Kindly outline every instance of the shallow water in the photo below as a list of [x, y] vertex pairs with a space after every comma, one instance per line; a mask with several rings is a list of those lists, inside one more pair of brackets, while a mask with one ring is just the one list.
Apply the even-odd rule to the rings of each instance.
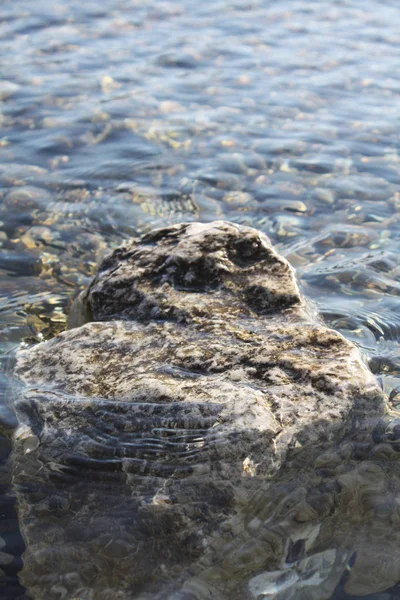
[[[105, 251], [125, 238], [164, 224], [190, 220], [227, 219], [262, 229], [296, 268], [305, 294], [316, 302], [327, 323], [361, 346], [395, 406], [400, 400], [400, 296], [399, 273], [400, 220], [399, 95], [400, 40], [398, 34], [400, 8], [396, 0], [313, 0], [272, 2], [267, 0], [166, 1], [104, 0], [100, 2], [3, 0], [0, 17], [0, 52], [3, 60], [0, 87], [0, 290], [0, 338], [3, 361], [19, 344], [40, 342], [63, 329], [72, 297], [89, 281]], [[18, 536], [12, 503], [5, 498], [0, 534], [6, 543], [0, 548], [5, 597], [14, 598], [23, 593], [17, 581], [22, 541]], [[0, 414], [4, 429], [13, 428], [13, 415], [2, 400]], [[373, 597], [378, 600], [400, 597], [397, 589]], [[6, 490], [7, 472], [5, 465], [0, 473], [1, 492]], [[3, 439], [0, 450], [4, 459], [10, 449]], [[4, 394], [6, 382], [2, 377], [0, 387]]]

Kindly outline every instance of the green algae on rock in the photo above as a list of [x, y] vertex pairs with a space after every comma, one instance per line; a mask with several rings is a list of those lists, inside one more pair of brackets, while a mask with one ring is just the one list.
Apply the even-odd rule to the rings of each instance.
[[398, 565], [400, 533], [398, 506], [400, 482], [396, 460], [400, 451], [397, 421], [388, 411], [386, 399], [355, 346], [320, 322], [300, 293], [292, 266], [274, 251], [267, 237], [253, 229], [220, 221], [207, 224], [191, 223], [162, 228], [125, 244], [105, 258], [94, 281], [74, 304], [69, 331], [17, 354], [15, 375], [20, 381], [14, 404], [20, 424], [13, 439], [12, 473], [19, 506], [20, 525], [26, 544], [21, 580], [35, 600], [55, 598], [158, 600], [329, 599], [341, 578], [347, 592], [360, 595], [386, 589], [400, 580]]

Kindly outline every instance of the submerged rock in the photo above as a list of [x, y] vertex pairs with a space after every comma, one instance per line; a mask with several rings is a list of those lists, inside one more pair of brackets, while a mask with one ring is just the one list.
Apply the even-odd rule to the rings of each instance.
[[237, 600], [250, 599], [321, 600], [330, 598], [340, 579], [348, 593], [361, 595], [388, 588], [400, 580], [400, 530], [399, 489], [400, 425], [387, 409], [386, 400], [354, 345], [320, 323], [300, 294], [292, 267], [273, 250], [268, 239], [256, 230], [223, 222], [208, 224], [182, 224], [154, 231], [117, 249], [105, 259], [89, 289], [77, 300], [71, 314], [71, 329], [49, 341], [18, 353], [14, 373], [21, 383], [16, 392], [15, 408], [20, 424], [15, 434], [12, 462], [13, 481], [18, 499], [20, 525], [26, 544], [21, 580], [34, 599]]

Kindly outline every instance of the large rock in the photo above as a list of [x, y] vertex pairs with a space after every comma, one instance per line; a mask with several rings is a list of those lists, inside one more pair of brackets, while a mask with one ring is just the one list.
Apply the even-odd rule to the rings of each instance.
[[347, 592], [360, 595], [387, 588], [400, 580], [400, 512], [399, 491], [400, 423], [389, 414], [384, 396], [354, 345], [319, 322], [301, 297], [292, 267], [274, 251], [267, 237], [255, 230], [223, 222], [207, 224], [184, 224], [158, 230], [122, 246], [105, 259], [92, 285], [77, 301], [71, 314], [71, 326], [80, 325], [51, 340], [18, 353], [15, 374], [21, 383], [16, 390], [15, 407], [20, 424], [15, 434], [12, 470], [19, 506], [20, 525], [26, 544], [21, 580], [34, 599], [122, 600], [289, 599], [328, 600], [341, 578]]

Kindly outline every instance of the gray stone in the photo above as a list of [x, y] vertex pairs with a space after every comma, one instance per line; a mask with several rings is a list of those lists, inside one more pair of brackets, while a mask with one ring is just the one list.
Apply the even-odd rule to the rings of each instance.
[[[253, 229], [220, 222], [205, 224], [198, 223], [178, 225], [153, 231], [139, 240], [133, 240], [120, 248], [103, 261], [98, 274], [83, 299], [94, 320], [132, 318], [139, 321], [166, 320], [179, 323], [194, 324], [200, 321], [207, 330], [223, 316], [223, 321], [250, 318], [254, 321], [255, 314], [266, 314], [302, 304], [293, 270], [287, 262], [275, 252], [266, 236]], [[73, 326], [79, 318], [73, 310]]]
[[386, 400], [355, 346], [321, 323], [300, 294], [292, 267], [274, 251], [268, 239], [256, 230], [223, 222], [207, 224], [184, 224], [161, 229], [126, 244], [105, 258], [90, 288], [75, 301], [69, 331], [17, 354], [15, 407], [20, 425], [15, 433], [12, 460], [13, 481], [18, 499], [20, 525], [26, 544], [21, 580], [34, 599], [237, 600], [323, 600], [329, 598], [345, 572], [344, 586], [348, 593], [359, 595], [384, 590], [400, 580], [399, 422], [388, 410]]
[[10, 81], [9, 81], [4, 80], [0, 82], [0, 101], [2, 101], [6, 100], [12, 96], [20, 89], [20, 85]]

